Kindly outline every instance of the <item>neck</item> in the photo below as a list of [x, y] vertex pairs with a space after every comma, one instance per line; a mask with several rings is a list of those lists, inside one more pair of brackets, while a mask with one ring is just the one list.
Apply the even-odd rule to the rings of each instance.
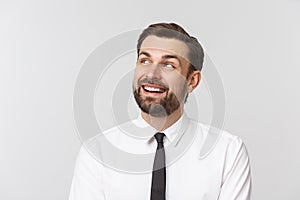
[[167, 116], [159, 117], [155, 117], [148, 114], [144, 112], [141, 113], [143, 119], [149, 124], [157, 130], [159, 131], [163, 131], [171, 126], [182, 116], [183, 112], [183, 108], [180, 107], [180, 108], [175, 111], [171, 114]]

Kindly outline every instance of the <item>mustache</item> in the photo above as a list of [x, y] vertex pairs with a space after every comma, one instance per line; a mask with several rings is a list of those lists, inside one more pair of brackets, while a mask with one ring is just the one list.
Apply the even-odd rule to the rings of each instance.
[[145, 84], [153, 84], [157, 85], [161, 87], [163, 87], [167, 89], [169, 89], [169, 86], [157, 79], [153, 79], [145, 78], [143, 79], [138, 81], [138, 87], [140, 87], [144, 85]]

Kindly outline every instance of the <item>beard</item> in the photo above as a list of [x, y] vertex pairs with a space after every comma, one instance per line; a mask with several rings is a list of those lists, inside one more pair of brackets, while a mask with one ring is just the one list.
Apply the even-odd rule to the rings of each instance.
[[141, 86], [140, 86], [136, 89], [135, 87], [134, 90], [134, 97], [140, 109], [144, 112], [154, 117], [163, 117], [168, 116], [177, 110], [180, 106], [183, 101], [184, 97], [184, 95], [186, 92], [186, 83], [183, 87], [182, 91], [180, 92], [180, 96], [178, 95], [176, 96], [174, 92], [170, 91], [171, 90], [166, 91], [166, 96], [158, 100], [158, 99], [150, 97], [142, 97], [141, 94]]

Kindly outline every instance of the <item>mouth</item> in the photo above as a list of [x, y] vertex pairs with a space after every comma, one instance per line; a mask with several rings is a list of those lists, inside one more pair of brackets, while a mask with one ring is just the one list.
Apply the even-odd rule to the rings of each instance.
[[140, 87], [142, 88], [144, 93], [149, 96], [159, 96], [167, 92], [168, 89], [162, 86], [154, 84], [145, 84]]

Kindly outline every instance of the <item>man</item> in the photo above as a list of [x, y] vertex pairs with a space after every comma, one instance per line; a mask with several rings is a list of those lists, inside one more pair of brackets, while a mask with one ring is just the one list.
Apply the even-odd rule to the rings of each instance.
[[[137, 51], [138, 55], [133, 83], [133, 89], [134, 97], [141, 111], [141, 115], [138, 119], [108, 130], [91, 139], [82, 147], [77, 160], [69, 200], [113, 200], [117, 199], [134, 200], [141, 200], [145, 199], [158, 200], [168, 199], [173, 200], [200, 200], [247, 200], [251, 198], [251, 184], [249, 158], [245, 147], [241, 139], [226, 132], [209, 127], [187, 117], [184, 111], [184, 106], [189, 94], [197, 87], [200, 81], [204, 55], [203, 50], [197, 39], [191, 36], [179, 25], [172, 23], [160, 23], [151, 25], [143, 31], [138, 40]], [[116, 152], [107, 150], [107, 141], [121, 150]], [[208, 149], [206, 142], [210, 138], [215, 138], [213, 143]]]

